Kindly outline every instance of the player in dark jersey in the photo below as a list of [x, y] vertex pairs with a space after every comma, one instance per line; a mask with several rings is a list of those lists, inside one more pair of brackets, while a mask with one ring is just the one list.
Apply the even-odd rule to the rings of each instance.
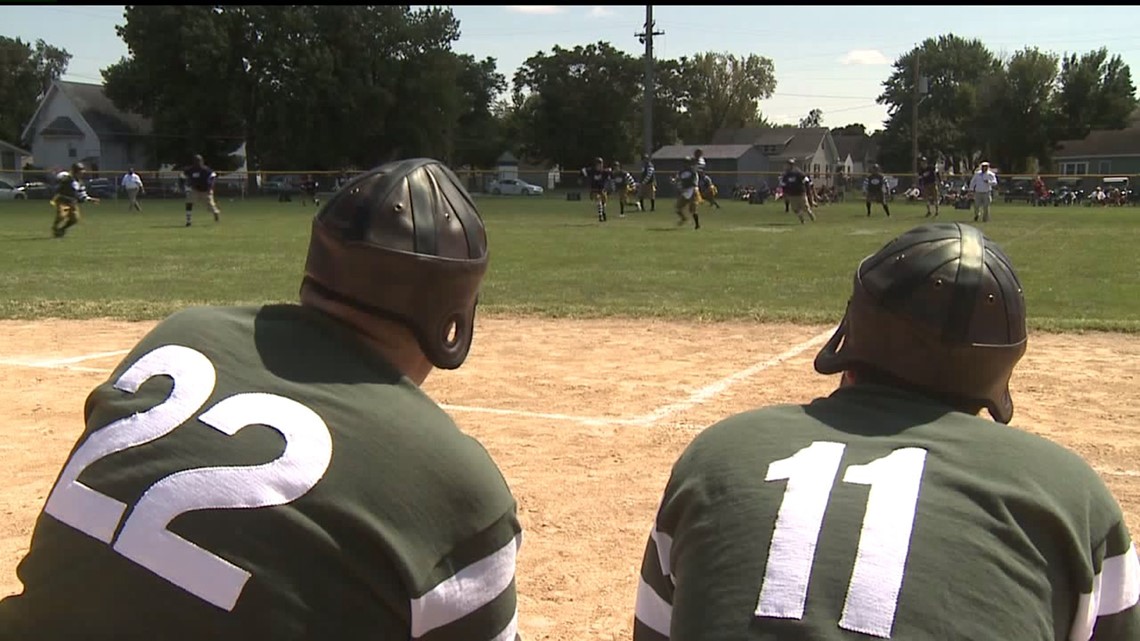
[[939, 208], [941, 195], [940, 188], [942, 177], [935, 163], [931, 162], [925, 156], [920, 158], [920, 165], [918, 179], [922, 197], [926, 204], [926, 217], [937, 217], [939, 213]]
[[685, 157], [683, 168], [673, 177], [672, 181], [677, 191], [678, 196], [675, 205], [675, 212], [678, 217], [678, 226], [684, 225], [687, 221], [686, 210], [692, 218], [694, 223], [694, 229], [700, 229], [699, 216], [697, 207], [699, 195], [699, 178], [697, 160], [692, 157]]
[[599, 157], [594, 159], [592, 167], [583, 168], [581, 172], [589, 185], [591, 201], [595, 203], [599, 222], [606, 222], [607, 186], [612, 182], [613, 174], [611, 169], [604, 167], [603, 159]]
[[[1095, 471], [1076, 455], [1043, 438], [1006, 425], [1014, 413], [1007, 383], [1026, 346], [1025, 306], [1021, 286], [1007, 256], [975, 227], [934, 223], [906, 232], [860, 263], [845, 318], [816, 358], [815, 369], [824, 374], [844, 373], [838, 391], [805, 405], [782, 405], [743, 413], [718, 423], [695, 438], [674, 466], [644, 556], [636, 604], [634, 641], [672, 639], [778, 639], [782, 641], [931, 640], [1041, 640], [1122, 641], [1140, 639], [1140, 565], [1120, 508]], [[998, 423], [977, 416], [984, 407]]]
[[61, 172], [56, 175], [56, 191], [49, 203], [54, 207], [56, 212], [52, 230], [54, 238], [62, 238], [66, 233], [67, 229], [79, 222], [81, 215], [80, 204], [86, 202], [98, 204], [100, 199], [88, 195], [84, 181], [86, 166], [80, 162], [72, 164], [70, 172]]
[[814, 222], [816, 219], [810, 203], [808, 192], [810, 180], [796, 165], [794, 159], [788, 159], [786, 163], [786, 168], [780, 179], [780, 184], [783, 189], [783, 198], [802, 224], [805, 222], [804, 213]]
[[418, 159], [393, 162], [357, 176], [315, 215], [299, 305], [193, 308], [174, 314], [156, 326], [86, 400], [87, 428], [50, 493], [18, 572], [25, 592], [0, 602], [0, 639], [322, 640], [343, 639], [506, 640], [517, 638], [515, 567], [521, 531], [512, 494], [490, 455], [419, 388], [434, 366], [451, 370], [463, 364], [471, 344], [478, 290], [488, 262], [485, 228], [459, 178], [437, 161]]
[[865, 201], [867, 217], [871, 217], [871, 211], [872, 203], [880, 204], [888, 218], [891, 215], [887, 201], [886, 193], [889, 188], [886, 179], [882, 174], [880, 164], [873, 164], [871, 173], [865, 176], [863, 183], [863, 189], [865, 196]]
[[614, 161], [611, 170], [615, 192], [619, 199], [619, 203], [620, 211], [619, 216], [624, 218], [625, 214], [626, 206], [635, 207], [641, 212], [641, 206], [639, 202], [631, 201], [631, 197], [636, 190], [636, 181], [630, 173], [624, 170], [619, 161]]
[[301, 201], [303, 207], [307, 200], [311, 200], [315, 206], [320, 206], [318, 194], [319, 183], [314, 179], [312, 175], [307, 175], [300, 186], [302, 194]]
[[645, 199], [650, 198], [650, 211], [655, 211], [656, 181], [656, 177], [655, 168], [649, 155], [643, 153], [642, 160], [642, 170], [639, 178], [638, 187], [639, 209], [645, 212]]
[[214, 184], [218, 174], [205, 164], [201, 155], [194, 155], [192, 164], [185, 169], [183, 173], [186, 187], [185, 220], [185, 226], [189, 228], [192, 224], [192, 213], [194, 204], [204, 204], [213, 214], [215, 222], [220, 222], [220, 210], [216, 203], [214, 195]]
[[702, 200], [712, 206], [720, 210], [721, 206], [717, 199], [718, 193], [718, 189], [711, 176], [707, 173], [702, 173], [700, 176], [700, 192], [702, 196]]

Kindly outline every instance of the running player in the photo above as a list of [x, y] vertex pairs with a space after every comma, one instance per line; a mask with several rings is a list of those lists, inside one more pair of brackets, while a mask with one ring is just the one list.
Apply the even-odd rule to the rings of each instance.
[[584, 168], [580, 171], [589, 185], [591, 201], [595, 204], [599, 222], [606, 222], [607, 186], [612, 180], [613, 172], [609, 169], [604, 167], [604, 160], [600, 157], [595, 158], [591, 167]]
[[638, 183], [639, 210], [645, 211], [645, 199], [650, 198], [650, 207], [649, 211], [655, 211], [655, 198], [657, 190], [655, 168], [649, 155], [643, 154], [642, 159], [642, 168]]
[[887, 202], [886, 192], [889, 188], [886, 179], [882, 174], [880, 165], [876, 163], [872, 165], [872, 171], [864, 178], [863, 185], [863, 190], [865, 195], [866, 215], [870, 217], [873, 202], [881, 205], [887, 217], [891, 217], [889, 206]]

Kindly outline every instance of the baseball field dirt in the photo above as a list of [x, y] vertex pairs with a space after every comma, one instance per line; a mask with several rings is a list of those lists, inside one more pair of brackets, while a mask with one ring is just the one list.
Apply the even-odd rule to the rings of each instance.
[[[829, 392], [839, 381], [813, 373], [810, 362], [831, 327], [732, 323], [701, 324], [626, 320], [549, 320], [497, 317], [480, 319], [470, 361], [458, 371], [432, 373], [425, 391], [445, 405], [464, 430], [481, 440], [500, 465], [517, 498], [525, 532], [518, 577], [521, 631], [528, 640], [620, 639], [629, 636], [637, 572], [656, 503], [675, 458], [699, 429], [729, 414], [765, 404], [804, 401]], [[0, 446], [0, 478], [7, 479], [0, 503], [0, 596], [20, 591], [15, 566], [26, 551], [32, 527], [58, 471], [82, 429], [84, 397], [154, 323], [52, 320], [36, 322], [0, 321], [0, 403], [4, 428]], [[1028, 353], [1014, 377], [1015, 425], [1054, 440], [1078, 452], [1099, 471], [1124, 508], [1130, 529], [1140, 533], [1140, 336], [1121, 334], [1037, 334], [1031, 336]]]

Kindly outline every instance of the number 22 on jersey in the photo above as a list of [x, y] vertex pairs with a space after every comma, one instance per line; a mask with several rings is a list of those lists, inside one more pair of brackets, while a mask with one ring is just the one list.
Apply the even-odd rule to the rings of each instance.
[[174, 380], [168, 399], [148, 410], [125, 417], [91, 433], [67, 462], [43, 510], [60, 521], [111, 546], [114, 551], [219, 608], [232, 611], [251, 573], [166, 529], [175, 517], [194, 510], [257, 508], [288, 504], [308, 492], [324, 476], [332, 457], [332, 438], [326, 424], [314, 411], [296, 401], [273, 394], [243, 393], [224, 398], [198, 417], [198, 421], [230, 437], [249, 425], [266, 425], [284, 436], [285, 450], [276, 460], [260, 465], [236, 467], [205, 467], [177, 472], [157, 481], [143, 493], [123, 523], [127, 505], [80, 482], [78, 478], [89, 466], [110, 455], [157, 440], [190, 421], [212, 395], [216, 381], [216, 370], [206, 355], [186, 346], [164, 345], [142, 356], [115, 381], [114, 389], [133, 394], [149, 379], [165, 374]]
[[[904, 448], [864, 465], [848, 466], [842, 482], [870, 486], [869, 494], [854, 564], [839, 625], [843, 629], [883, 638], [890, 638], [901, 588], [927, 451], [919, 448]], [[771, 542], [755, 616], [801, 620], [804, 614], [809, 581], [825, 512], [846, 446], [839, 442], [815, 442], [788, 458], [770, 463], [765, 481], [787, 481]]]

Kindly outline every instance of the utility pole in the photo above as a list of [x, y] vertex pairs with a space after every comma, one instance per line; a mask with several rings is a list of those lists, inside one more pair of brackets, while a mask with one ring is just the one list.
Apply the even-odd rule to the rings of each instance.
[[920, 67], [920, 49], [915, 48], [914, 61], [914, 91], [912, 113], [912, 176], [917, 176], [918, 172], [919, 146], [918, 139], [919, 103], [921, 99], [921, 91], [920, 86], [921, 82]]
[[645, 45], [645, 67], [643, 112], [643, 153], [650, 157], [653, 152], [653, 112], [655, 92], [653, 40], [655, 36], [664, 35], [664, 31], [654, 31], [653, 9], [652, 5], [646, 5], [646, 19], [643, 32], [634, 35]]

